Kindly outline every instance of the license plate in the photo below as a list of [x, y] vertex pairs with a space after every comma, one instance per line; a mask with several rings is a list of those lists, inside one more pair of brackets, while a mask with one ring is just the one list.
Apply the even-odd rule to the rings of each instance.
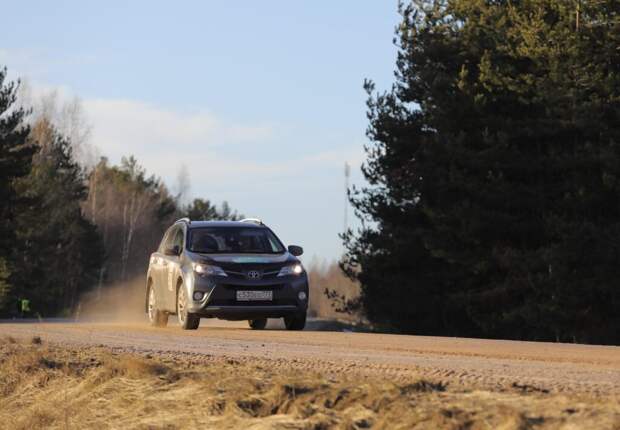
[[273, 291], [269, 290], [270, 291], [236, 291], [236, 297], [237, 301], [273, 301]]

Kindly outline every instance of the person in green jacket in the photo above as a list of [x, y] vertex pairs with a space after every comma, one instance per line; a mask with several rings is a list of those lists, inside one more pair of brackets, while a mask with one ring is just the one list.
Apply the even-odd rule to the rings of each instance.
[[30, 311], [30, 300], [24, 298], [18, 300], [21, 317], [24, 318]]

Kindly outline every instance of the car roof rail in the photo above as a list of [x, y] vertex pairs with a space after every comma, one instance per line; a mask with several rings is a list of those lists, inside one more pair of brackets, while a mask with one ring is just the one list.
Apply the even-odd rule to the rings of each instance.
[[260, 225], [265, 225], [262, 221], [261, 219], [255, 218], [245, 218], [240, 221], [241, 222], [251, 223], [255, 224]]
[[181, 218], [174, 222], [176, 223], [174, 224], [182, 222], [186, 223], [191, 224], [191, 221], [189, 217], [184, 217], [182, 218]]

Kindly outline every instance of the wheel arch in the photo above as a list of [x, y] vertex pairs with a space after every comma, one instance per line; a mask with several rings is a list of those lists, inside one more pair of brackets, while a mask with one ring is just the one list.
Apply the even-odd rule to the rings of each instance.
[[184, 281], [183, 276], [179, 275], [176, 282], [175, 293], [175, 301], [174, 306], [175, 312], [178, 312], [178, 299], [179, 291], [184, 285]]

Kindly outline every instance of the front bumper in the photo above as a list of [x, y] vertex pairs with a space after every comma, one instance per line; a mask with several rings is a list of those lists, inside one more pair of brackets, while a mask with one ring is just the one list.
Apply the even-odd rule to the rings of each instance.
[[[278, 318], [305, 312], [308, 306], [308, 277], [304, 274], [299, 276], [293, 275], [284, 277], [258, 280], [237, 279], [226, 277], [212, 276], [206, 277], [194, 276], [193, 285], [188, 296], [193, 298], [193, 291], [202, 291], [206, 296], [200, 301], [191, 300], [187, 310], [201, 317], [211, 317], [230, 320], [240, 320], [264, 318]], [[273, 301], [237, 301], [236, 294], [238, 290], [251, 291], [269, 290], [273, 291]], [[305, 300], [299, 298], [299, 292], [305, 292]]]
[[246, 320], [264, 318], [279, 318], [299, 313], [305, 310], [297, 306], [291, 305], [239, 305], [223, 306], [207, 305], [199, 315], [206, 317], [212, 317], [230, 320]]

